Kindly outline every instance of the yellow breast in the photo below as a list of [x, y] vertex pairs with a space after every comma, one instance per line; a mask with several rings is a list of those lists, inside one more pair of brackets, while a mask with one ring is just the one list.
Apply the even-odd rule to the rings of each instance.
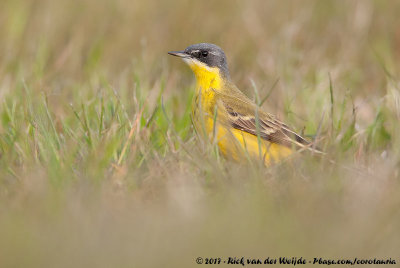
[[193, 122], [197, 132], [202, 136], [207, 138], [212, 142], [217, 144], [222, 154], [226, 157], [240, 161], [246, 158], [264, 159], [266, 166], [273, 162], [277, 162], [291, 154], [292, 150], [284, 146], [263, 140], [259, 143], [257, 136], [237, 129], [232, 128], [225, 110], [218, 107], [215, 91], [224, 90], [224, 79], [220, 74], [218, 68], [211, 68], [199, 62], [189, 64], [195, 75], [197, 82], [194, 100], [192, 107], [192, 112]]

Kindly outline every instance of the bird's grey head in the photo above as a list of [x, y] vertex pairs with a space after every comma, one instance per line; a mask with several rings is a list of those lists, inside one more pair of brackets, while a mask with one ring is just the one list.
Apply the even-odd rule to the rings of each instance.
[[218, 46], [214, 44], [206, 43], [201, 43], [188, 46], [184, 51], [177, 51], [169, 52], [169, 54], [180, 57], [199, 61], [203, 63], [209, 67], [216, 67], [221, 70], [221, 74], [228, 78], [229, 78], [229, 73], [226, 56], [223, 50]]

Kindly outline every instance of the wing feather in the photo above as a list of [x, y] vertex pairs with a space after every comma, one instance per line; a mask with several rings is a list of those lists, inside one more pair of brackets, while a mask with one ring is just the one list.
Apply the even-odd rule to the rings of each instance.
[[307, 146], [311, 143], [292, 130], [288, 126], [277, 119], [272, 115], [264, 112], [260, 109], [242, 93], [237, 92], [236, 94], [228, 95], [222, 93], [218, 93], [219, 96], [224, 108], [228, 115], [228, 120], [233, 128], [249, 133], [256, 136], [258, 135], [256, 120], [256, 113], [258, 113], [259, 123], [259, 134], [262, 139], [289, 147], [295, 146], [302, 147]]

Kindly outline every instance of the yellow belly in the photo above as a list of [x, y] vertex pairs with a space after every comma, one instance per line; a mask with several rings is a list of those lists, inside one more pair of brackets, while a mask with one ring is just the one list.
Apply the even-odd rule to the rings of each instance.
[[[224, 83], [219, 73], [218, 68], [206, 68], [193, 64], [190, 65], [196, 76], [197, 80], [197, 84], [195, 96], [193, 103], [192, 117], [196, 129], [200, 136], [208, 138], [213, 144], [215, 142], [224, 156], [239, 161], [245, 161], [246, 158], [257, 159], [264, 159], [266, 166], [279, 161], [289, 156], [293, 151], [287, 147], [261, 139], [259, 147], [258, 137], [252, 134], [232, 128], [229, 123], [225, 122], [227, 118], [225, 109], [218, 109], [216, 118], [214, 118], [215, 109], [218, 105], [215, 99], [215, 90], [221, 90]], [[216, 126], [214, 129], [214, 121], [216, 121]]]
[[225, 157], [239, 161], [243, 161], [247, 158], [255, 160], [263, 160], [266, 166], [267, 165], [278, 162], [287, 157], [293, 153], [292, 149], [282, 145], [274, 143], [261, 139], [259, 144], [257, 136], [243, 131], [226, 126], [217, 122], [215, 130], [214, 129], [214, 119], [208, 118], [205, 122], [205, 129], [211, 142], [215, 142], [218, 146], [220, 151]]

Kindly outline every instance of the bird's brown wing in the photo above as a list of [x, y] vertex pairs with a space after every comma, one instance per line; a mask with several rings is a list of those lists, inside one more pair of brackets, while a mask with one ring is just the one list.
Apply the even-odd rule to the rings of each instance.
[[[262, 139], [289, 147], [295, 146], [298, 147], [302, 147], [310, 144], [309, 142], [289, 128], [288, 126], [277, 119], [273, 116], [263, 111], [259, 108], [249, 99], [242, 93], [235, 92], [229, 95], [228, 94], [218, 93], [218, 98], [222, 104], [224, 109], [227, 113], [229, 123], [234, 128], [251, 134], [256, 136], [259, 135]], [[259, 127], [257, 127], [257, 119], [259, 123]]]

